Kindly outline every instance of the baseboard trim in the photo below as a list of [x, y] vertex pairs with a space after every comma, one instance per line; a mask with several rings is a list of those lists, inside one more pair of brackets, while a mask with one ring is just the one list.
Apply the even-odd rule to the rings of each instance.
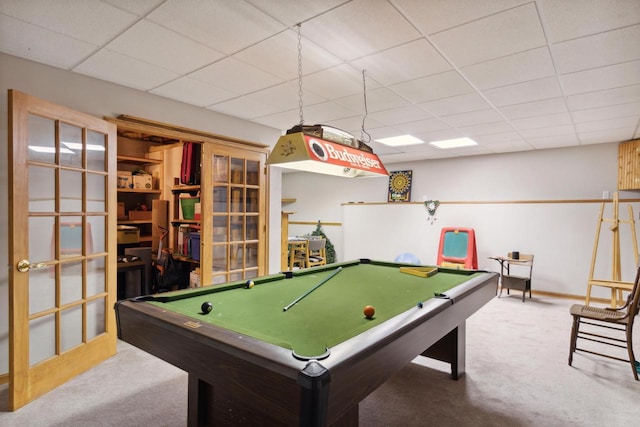
[[[559, 293], [546, 291], [536, 290], [532, 290], [532, 294], [535, 295], [553, 297], [557, 298], [566, 299], [580, 300], [584, 302], [586, 299], [586, 295], [578, 295]], [[611, 300], [603, 298], [597, 298], [591, 297], [589, 301], [594, 302], [606, 304], [610, 304]]]

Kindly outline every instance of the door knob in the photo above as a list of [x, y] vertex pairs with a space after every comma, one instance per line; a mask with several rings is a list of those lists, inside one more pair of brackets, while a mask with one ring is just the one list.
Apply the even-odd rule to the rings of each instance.
[[19, 261], [17, 265], [17, 268], [19, 272], [26, 272], [30, 270], [31, 269], [35, 269], [42, 268], [46, 267], [46, 264], [42, 263], [38, 263], [32, 264], [28, 260], [24, 259], [24, 260]]

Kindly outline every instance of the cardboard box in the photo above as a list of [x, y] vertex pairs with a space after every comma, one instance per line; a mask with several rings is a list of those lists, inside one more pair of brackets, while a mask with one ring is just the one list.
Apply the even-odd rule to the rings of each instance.
[[152, 176], [148, 174], [143, 174], [145, 175], [133, 175], [133, 188], [135, 189], [139, 189], [150, 190], [153, 188], [152, 181]]
[[117, 244], [139, 243], [139, 230], [137, 227], [122, 225], [117, 226]]
[[117, 171], [117, 188], [132, 188], [133, 186], [132, 175], [131, 171]]
[[127, 219], [127, 217], [125, 213], [125, 206], [123, 202], [118, 202], [117, 205], [117, 218], [120, 219]]
[[152, 211], [146, 210], [148, 211], [144, 211], [130, 210], [128, 216], [129, 220], [151, 220], [152, 218]]

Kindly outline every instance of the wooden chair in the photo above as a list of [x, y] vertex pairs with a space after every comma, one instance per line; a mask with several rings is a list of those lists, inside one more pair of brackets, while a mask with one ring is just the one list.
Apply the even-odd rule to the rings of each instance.
[[[570, 313], [573, 317], [573, 322], [568, 363], [571, 367], [574, 352], [580, 351], [608, 358], [630, 363], [634, 378], [637, 382], [640, 369], [640, 363], [635, 360], [632, 341], [634, 320], [639, 311], [640, 291], [639, 287], [640, 277], [640, 267], [637, 272], [633, 287], [624, 306], [617, 308], [601, 308], [585, 305], [575, 304], [571, 306]], [[595, 346], [588, 349], [576, 347], [578, 338], [584, 340], [620, 348], [626, 348], [628, 357], [627, 359], [608, 353], [597, 352]], [[590, 325], [585, 328], [581, 329], [581, 325]], [[624, 333], [624, 339], [620, 336]]]
[[293, 241], [289, 241], [289, 270], [291, 271], [296, 265], [300, 268], [306, 268], [307, 266], [306, 254], [308, 251], [308, 240], [295, 240]]
[[314, 266], [325, 265], [327, 264], [326, 257], [326, 239], [322, 238], [317, 239], [311, 239], [308, 241], [307, 264], [309, 267]]
[[529, 298], [531, 298], [531, 281], [534, 256], [533, 254], [524, 254], [520, 253], [518, 259], [514, 260], [510, 251], [507, 257], [509, 259], [501, 263], [501, 285], [499, 297], [501, 296], [503, 289], [506, 289], [508, 295], [510, 289], [520, 290], [523, 292], [522, 297], [522, 301], [525, 302], [525, 295], [528, 290], [529, 294]]
[[299, 264], [303, 268], [302, 266], [309, 267], [317, 266], [326, 264], [326, 239], [322, 238], [310, 238], [306, 242], [306, 246], [304, 251], [300, 251], [296, 254], [295, 263]]

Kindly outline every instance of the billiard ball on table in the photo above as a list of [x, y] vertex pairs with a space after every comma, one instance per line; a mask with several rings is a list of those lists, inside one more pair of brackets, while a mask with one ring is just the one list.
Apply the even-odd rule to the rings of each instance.
[[375, 313], [375, 309], [373, 306], [369, 305], [366, 305], [363, 310], [364, 316], [368, 319], [372, 319]]
[[213, 306], [212, 303], [207, 301], [207, 302], [202, 303], [201, 308], [202, 313], [207, 314], [208, 314], [213, 310]]
[[250, 289], [252, 289], [253, 288], [255, 284], [253, 280], [247, 280], [245, 286], [245, 288]]

